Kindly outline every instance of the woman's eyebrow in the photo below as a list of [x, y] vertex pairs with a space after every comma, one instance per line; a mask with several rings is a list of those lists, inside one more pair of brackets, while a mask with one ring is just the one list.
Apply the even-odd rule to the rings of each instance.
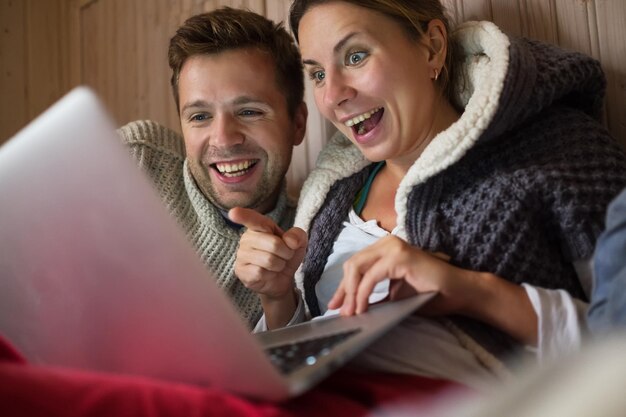
[[[351, 38], [359, 34], [359, 32], [353, 31], [344, 36], [333, 48], [333, 54], [337, 54], [345, 45]], [[318, 65], [320, 64], [316, 61], [311, 59], [306, 59], [301, 62], [306, 65]]]

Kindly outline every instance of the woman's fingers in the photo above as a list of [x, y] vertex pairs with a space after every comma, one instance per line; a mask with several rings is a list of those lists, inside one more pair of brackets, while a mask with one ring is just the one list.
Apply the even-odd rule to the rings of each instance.
[[328, 307], [330, 309], [335, 309], [339, 308], [343, 305], [345, 296], [345, 292], [343, 288], [343, 280], [338, 287], [330, 301], [329, 300]]
[[329, 304], [329, 308], [341, 308], [341, 315], [360, 314], [368, 309], [370, 296], [378, 283], [387, 279], [404, 281], [404, 285], [390, 284], [390, 298], [396, 299], [405, 297], [418, 292], [437, 290], [439, 286], [444, 285], [442, 268], [447, 269], [450, 257], [442, 253], [429, 254], [394, 236], [388, 236], [354, 255], [344, 263], [344, 276], [338, 289]]
[[[362, 281], [363, 277], [368, 270], [379, 261], [384, 251], [384, 247], [381, 251], [380, 245], [375, 244], [353, 255], [349, 260], [344, 263], [343, 268], [344, 276], [341, 284], [343, 288], [343, 304], [341, 307], [341, 315], [354, 315], [357, 311], [357, 294], [361, 286], [363, 285]], [[374, 283], [367, 294], [366, 299], [373, 288]], [[368, 282], [366, 285], [370, 285]]]
[[379, 257], [363, 274], [358, 286], [355, 296], [356, 314], [360, 314], [368, 310], [369, 302], [369, 297], [373, 292], [376, 285], [380, 282], [389, 278], [393, 279], [392, 273], [393, 263], [392, 257]]

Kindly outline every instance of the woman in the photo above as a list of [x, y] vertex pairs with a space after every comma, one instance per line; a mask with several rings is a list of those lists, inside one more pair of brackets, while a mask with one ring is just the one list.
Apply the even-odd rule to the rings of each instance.
[[[317, 167], [303, 187], [295, 224], [308, 232], [308, 247], [297, 279], [312, 317], [325, 313], [327, 307], [348, 315], [365, 311], [373, 288], [388, 285], [391, 299], [412, 291], [438, 291], [438, 296], [419, 314], [437, 316], [437, 320], [411, 317], [361, 358], [361, 364], [378, 369], [447, 378], [473, 385], [503, 370], [503, 360], [523, 348], [543, 359], [578, 346], [583, 333], [589, 277], [583, 267], [591, 256], [608, 202], [626, 185], [626, 163], [620, 148], [598, 122], [605, 83], [599, 63], [587, 57], [533, 41], [509, 38], [488, 22], [463, 24], [451, 37], [440, 1], [375, 1], [295, 0], [290, 10], [290, 23], [300, 47], [305, 69], [313, 82], [315, 100], [320, 112], [340, 130], [319, 157]], [[230, 218], [249, 227], [240, 245], [235, 271], [244, 284], [261, 294], [269, 328], [292, 323], [303, 319], [291, 278], [307, 240], [296, 228], [284, 233], [253, 214], [236, 209]]]

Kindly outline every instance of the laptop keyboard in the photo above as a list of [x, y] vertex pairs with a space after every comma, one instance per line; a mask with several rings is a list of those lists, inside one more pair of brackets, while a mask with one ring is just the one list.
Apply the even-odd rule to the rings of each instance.
[[328, 354], [335, 345], [358, 333], [361, 329], [352, 329], [347, 331], [309, 339], [300, 340], [286, 344], [267, 348], [266, 351], [272, 363], [284, 374], [288, 374], [304, 366], [309, 366], [315, 364], [319, 358]]

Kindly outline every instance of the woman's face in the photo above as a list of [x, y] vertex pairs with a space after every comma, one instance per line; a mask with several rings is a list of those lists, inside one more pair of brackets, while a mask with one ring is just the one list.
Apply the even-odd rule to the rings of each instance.
[[379, 13], [344, 2], [332, 2], [312, 7], [306, 12], [299, 24], [299, 42], [306, 70], [313, 82], [316, 103], [321, 113], [358, 146], [367, 159], [373, 161], [388, 160], [410, 166], [437, 132], [433, 132], [438, 93], [433, 82], [434, 70], [429, 50], [418, 40], [410, 40], [404, 30], [393, 20]]

